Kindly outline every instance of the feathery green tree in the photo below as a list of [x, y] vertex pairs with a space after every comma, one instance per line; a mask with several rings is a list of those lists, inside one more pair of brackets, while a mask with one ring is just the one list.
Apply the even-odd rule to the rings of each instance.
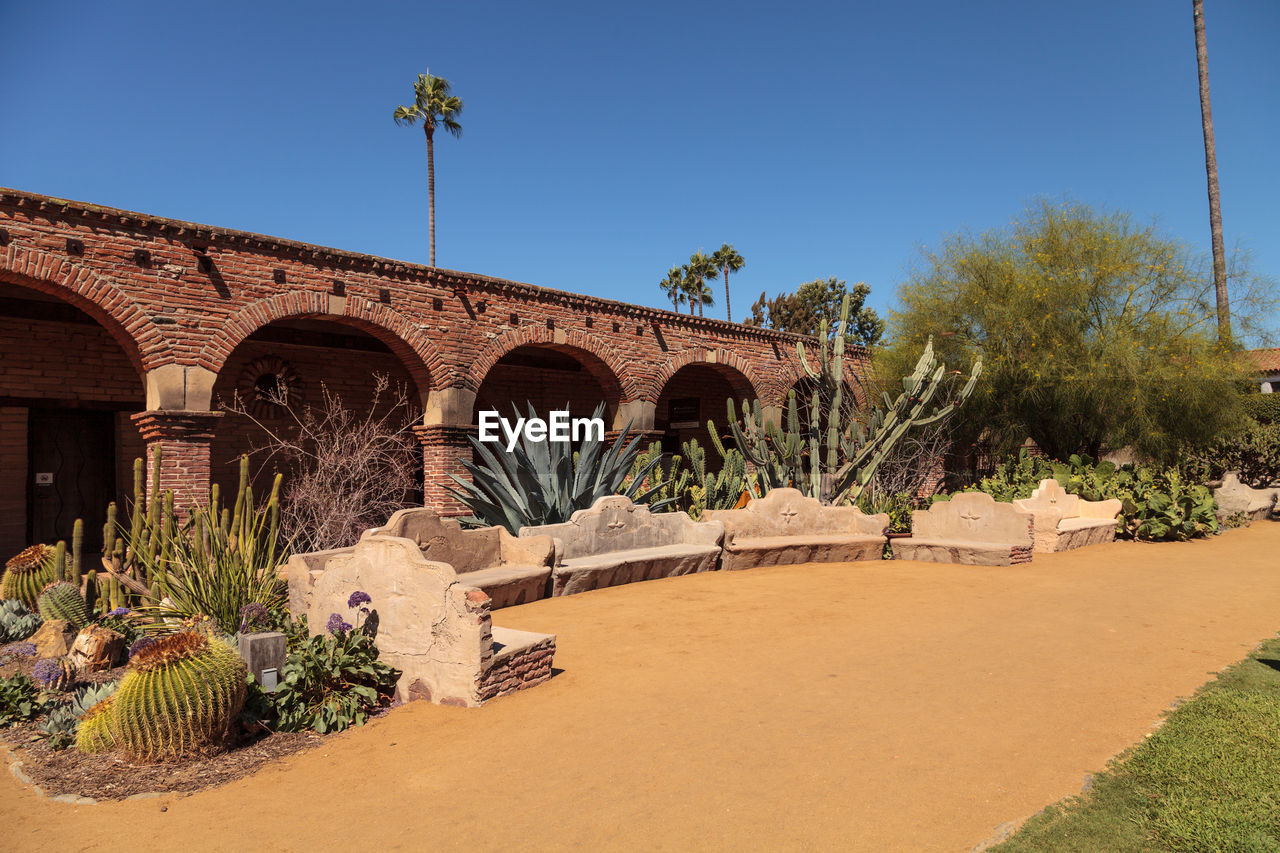
[[412, 126], [421, 121], [426, 139], [428, 166], [429, 234], [429, 264], [435, 267], [435, 181], [433, 140], [435, 131], [439, 126], [455, 137], [460, 137], [462, 128], [457, 119], [463, 109], [463, 102], [452, 93], [450, 82], [443, 78], [433, 76], [429, 73], [419, 74], [414, 84], [414, 102], [411, 106], [398, 105], [393, 112], [393, 120], [401, 126]]
[[835, 334], [844, 298], [848, 294], [850, 301], [850, 314], [845, 333], [846, 345], [854, 344], [866, 346], [874, 345], [883, 335], [884, 323], [875, 310], [864, 306], [871, 289], [864, 283], [858, 282], [850, 288], [846, 281], [832, 277], [811, 281], [801, 285], [793, 294], [782, 293], [770, 299], [763, 293], [752, 306], [752, 315], [746, 324], [817, 336], [825, 321], [829, 336]]

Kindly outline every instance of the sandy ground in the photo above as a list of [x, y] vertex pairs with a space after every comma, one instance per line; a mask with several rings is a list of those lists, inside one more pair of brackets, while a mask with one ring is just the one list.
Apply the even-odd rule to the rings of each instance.
[[763, 849], [969, 850], [996, 830], [1080, 789], [1084, 776], [1151, 730], [1162, 711], [1280, 627], [1280, 523], [1263, 523], [1207, 541], [1170, 545], [1118, 543], [1060, 555], [1038, 555], [1029, 567], [989, 568], [892, 562], [784, 567], [670, 579], [546, 601], [498, 612], [501, 625], [558, 633], [557, 678], [474, 711], [415, 704], [227, 787], [188, 796], [82, 806], [48, 802], [0, 772], [0, 849], [323, 850]]

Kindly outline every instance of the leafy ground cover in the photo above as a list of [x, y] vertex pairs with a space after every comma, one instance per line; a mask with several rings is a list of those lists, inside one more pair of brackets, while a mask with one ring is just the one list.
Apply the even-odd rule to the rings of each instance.
[[1196, 851], [1211, 850], [1280, 851], [1280, 675], [1280, 638], [1268, 640], [1260, 648], [1201, 689], [1193, 699], [1177, 708], [1156, 733], [1123, 755], [1096, 779], [1088, 793], [1051, 807], [1029, 820], [1009, 841], [992, 849], [1010, 853], [1017, 851]]

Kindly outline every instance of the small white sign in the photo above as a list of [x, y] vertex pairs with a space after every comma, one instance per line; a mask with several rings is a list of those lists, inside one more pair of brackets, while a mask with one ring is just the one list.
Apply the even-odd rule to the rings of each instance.
[[54, 475], [52, 472], [38, 472], [35, 476], [35, 481], [36, 485], [53, 485]]

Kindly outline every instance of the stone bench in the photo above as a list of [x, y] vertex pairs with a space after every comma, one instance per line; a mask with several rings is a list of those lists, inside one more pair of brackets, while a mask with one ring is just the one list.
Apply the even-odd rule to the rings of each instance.
[[997, 503], [991, 496], [980, 492], [967, 492], [953, 495], [950, 500], [936, 502], [927, 510], [917, 510], [912, 513], [912, 537], [890, 540], [894, 559], [996, 566], [1021, 564], [1031, 561], [1034, 542], [1034, 518], [1032, 514], [1009, 503]]
[[1212, 491], [1218, 506], [1217, 514], [1223, 518], [1242, 513], [1253, 520], [1267, 519], [1280, 507], [1280, 488], [1257, 489], [1247, 486], [1240, 482], [1237, 472], [1231, 471], [1225, 474], [1221, 486]]
[[866, 515], [854, 506], [823, 506], [819, 501], [791, 488], [775, 488], [762, 498], [753, 499], [742, 509], [707, 511], [703, 516], [706, 520], [721, 522], [725, 528], [724, 551], [721, 565], [724, 570], [737, 570], [763, 566], [798, 564], [814, 562], [846, 562], [881, 559], [887, 538], [883, 533], [889, 522], [888, 514]]
[[548, 595], [554, 553], [550, 537], [514, 537], [502, 526], [463, 530], [457, 520], [440, 517], [427, 508], [411, 508], [395, 512], [383, 527], [368, 531], [363, 536], [388, 535], [406, 538], [415, 542], [428, 560], [448, 563], [467, 585], [484, 590], [490, 597], [493, 610], [540, 599]]
[[1035, 532], [1034, 550], [1044, 554], [1114, 541], [1116, 533], [1116, 518], [1122, 508], [1121, 500], [1088, 501], [1065, 491], [1054, 478], [1041, 481], [1029, 498], [1012, 501], [1013, 505], [1029, 512], [1034, 516]]
[[556, 636], [493, 627], [490, 597], [445, 563], [426, 559], [417, 541], [381, 533], [365, 536], [352, 548], [295, 555], [287, 563], [290, 610], [296, 615], [306, 615], [312, 635], [324, 632], [332, 613], [355, 625], [358, 614], [346, 605], [353, 591], [363, 591], [371, 597], [370, 607], [377, 613], [376, 643], [382, 660], [401, 670], [396, 696], [404, 701], [422, 699], [445, 705], [477, 706], [490, 699], [541, 683], [550, 677]]
[[576, 511], [566, 523], [521, 528], [519, 537], [551, 536], [555, 543], [555, 564], [552, 572], [551, 595], [560, 596], [640, 581], [716, 570], [720, 559], [724, 528], [719, 522], [694, 522], [685, 512], [651, 513], [647, 506], [634, 504], [623, 496], [607, 496], [598, 499], [590, 509]]

